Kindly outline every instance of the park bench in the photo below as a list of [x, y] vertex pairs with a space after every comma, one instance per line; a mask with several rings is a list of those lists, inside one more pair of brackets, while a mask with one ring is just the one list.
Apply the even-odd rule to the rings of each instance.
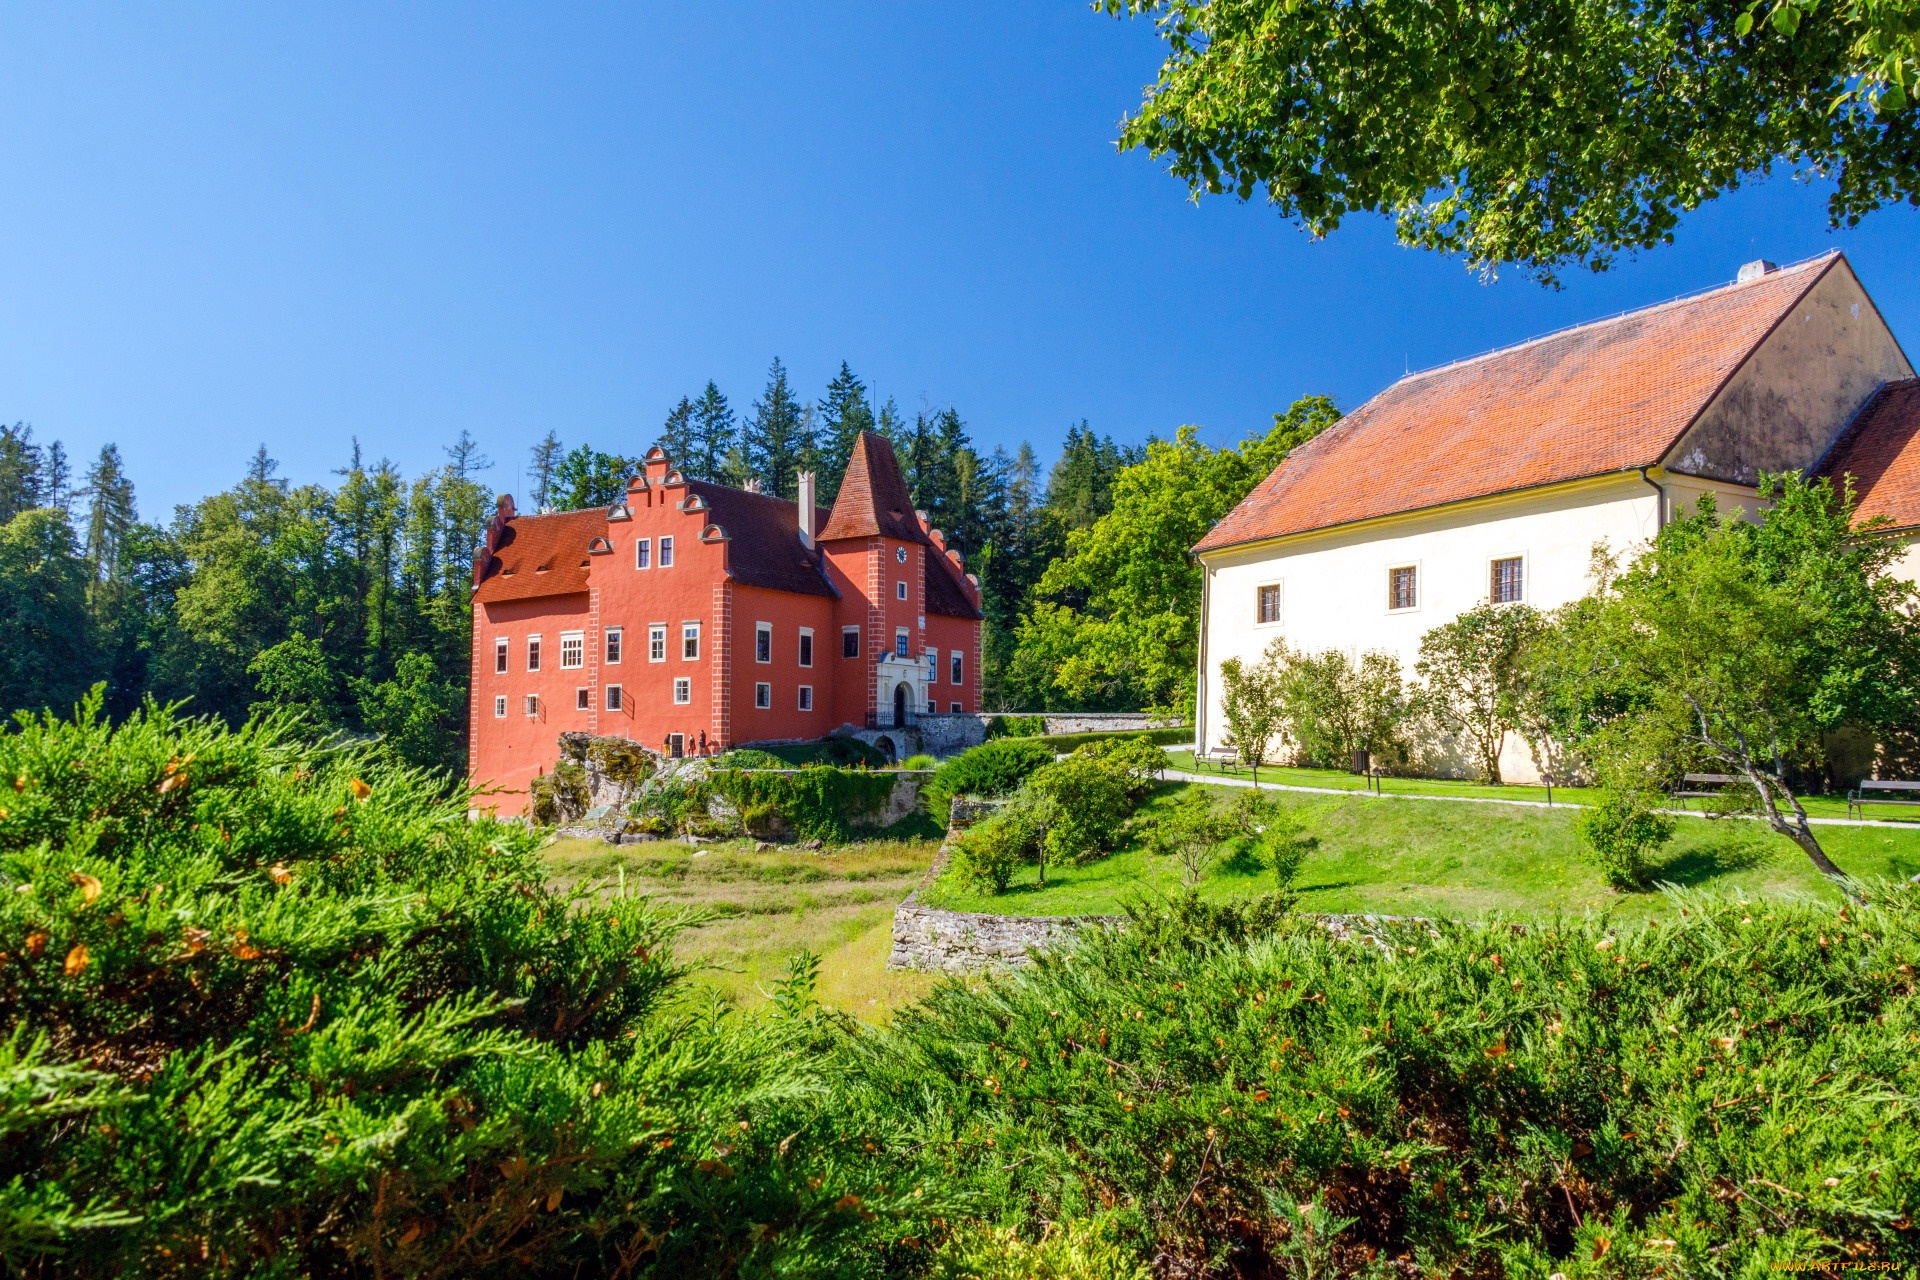
[[1240, 754], [1237, 748], [1229, 746], [1217, 746], [1196, 754], [1196, 764], [1212, 762], [1223, 774], [1230, 765], [1237, 765], [1240, 761]]
[[1724, 793], [1726, 788], [1743, 780], [1727, 774], [1688, 773], [1683, 775], [1681, 783], [1670, 792], [1670, 799], [1684, 810], [1687, 798], [1720, 798]]
[[[1848, 793], [1848, 812], [1850, 818], [1866, 804], [1895, 805], [1920, 805], [1920, 782], [1867, 779], [1860, 782], [1858, 788]], [[1884, 797], [1866, 795], [1868, 791], [1894, 793]]]

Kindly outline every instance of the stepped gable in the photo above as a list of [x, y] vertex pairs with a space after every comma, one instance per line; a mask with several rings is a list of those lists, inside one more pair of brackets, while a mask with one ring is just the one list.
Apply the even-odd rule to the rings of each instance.
[[606, 530], [606, 508], [596, 507], [573, 511], [536, 515], [514, 515], [503, 522], [482, 567], [474, 600], [491, 603], [588, 591], [588, 543]]
[[861, 432], [857, 437], [829, 519], [818, 535], [821, 541], [880, 536], [921, 543], [929, 542], [914, 514], [912, 500], [895, 452], [885, 437], [872, 432]]
[[1858, 504], [1857, 520], [1885, 517], [1896, 528], [1920, 527], [1920, 379], [1907, 379], [1886, 384], [1862, 410], [1853, 425], [1815, 472], [1833, 479], [1837, 487], [1842, 477], [1851, 476]]
[[1701, 294], [1641, 309], [1402, 379], [1295, 451], [1194, 548], [1207, 551], [1528, 488], [1658, 464], [1751, 352], [1841, 257], [1835, 252]]
[[805, 547], [798, 535], [797, 506], [793, 501], [701, 481], [687, 481], [687, 489], [708, 504], [707, 523], [723, 528], [728, 536], [727, 553], [729, 578], [744, 585], [818, 596], [838, 597], [822, 570], [820, 558]]

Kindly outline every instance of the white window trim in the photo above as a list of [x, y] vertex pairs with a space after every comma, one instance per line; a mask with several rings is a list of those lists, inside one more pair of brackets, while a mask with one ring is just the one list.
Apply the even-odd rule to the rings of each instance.
[[502, 636], [496, 638], [494, 651], [495, 655], [495, 673], [500, 674], [508, 672], [510, 665], [510, 655], [511, 643], [508, 637]]
[[575, 710], [591, 710], [591, 692], [589, 686], [577, 686], [576, 691], [576, 697]]
[[537, 717], [540, 711], [539, 694], [526, 694], [523, 700], [524, 713], [529, 717]]
[[798, 686], [797, 699], [797, 709], [804, 712], [813, 710], [813, 686], [805, 684]]
[[908, 584], [903, 580], [896, 582], [896, 600], [904, 601], [908, 599]]
[[542, 637], [538, 634], [534, 634], [527, 637], [526, 657], [526, 670], [532, 672], [541, 670], [541, 663], [544, 656], [542, 649]]
[[[585, 651], [584, 639], [585, 635], [584, 631], [564, 631], [559, 634], [560, 644], [560, 670], [579, 670], [585, 667], [584, 655]], [[570, 643], [573, 650], [574, 661], [568, 662]]]
[[672, 567], [674, 554], [674, 538], [670, 536], [664, 536], [659, 539], [658, 552], [656, 562], [660, 568]]
[[653, 540], [649, 538], [635, 539], [635, 565], [636, 571], [645, 571], [653, 568], [652, 545]]
[[1391, 615], [1411, 614], [1419, 612], [1423, 605], [1425, 596], [1422, 566], [1422, 561], [1395, 562], [1385, 566], [1382, 583], [1388, 602], [1392, 600], [1392, 575], [1395, 570], [1412, 569], [1414, 574], [1414, 605], [1400, 608], [1388, 607], [1385, 612]]
[[772, 704], [772, 687], [770, 682], [756, 682], [754, 688], [754, 709], [770, 709]]
[[940, 653], [937, 648], [926, 648], [922, 655], [927, 659], [928, 685], [935, 685], [939, 682]]
[[603, 645], [604, 649], [603, 660], [608, 665], [620, 665], [624, 657], [624, 627], [614, 626], [606, 629], [604, 633]]
[[616, 683], [606, 686], [603, 695], [603, 709], [609, 711], [624, 711], [623, 685]]
[[[681, 624], [681, 648], [683, 661], [698, 661], [700, 656], [701, 624], [697, 621], [686, 621]], [[693, 652], [689, 655], [687, 648], [689, 639], [693, 645]]]
[[[1283, 625], [1286, 607], [1286, 592], [1284, 588], [1284, 579], [1255, 583], [1255, 603], [1253, 625], [1257, 628], [1271, 628]], [[1277, 590], [1278, 598], [1275, 618], [1270, 621], [1263, 621], [1260, 616], [1260, 593], [1269, 588]]]
[[[773, 660], [773, 625], [768, 622], [755, 622], [755, 662], [761, 664], [771, 664]], [[761, 657], [761, 639], [765, 636], [765, 657]]]
[[[1489, 603], [1512, 604], [1523, 604], [1528, 602], [1531, 575], [1530, 570], [1530, 557], [1525, 551], [1489, 556], [1486, 567], [1486, 579]], [[1492, 566], [1499, 561], [1516, 559], [1520, 561], [1520, 594], [1516, 600], [1497, 602], [1492, 601]]]
[[814, 665], [813, 658], [814, 629], [806, 627], [798, 628], [798, 634], [805, 642], [796, 645], [797, 664], [803, 668], [810, 668]]
[[[665, 623], [649, 624], [648, 653], [648, 661], [656, 663], [666, 663], [670, 625]], [[654, 656], [656, 638], [658, 642], [658, 656]]]
[[508, 712], [508, 700], [506, 695], [497, 695], [494, 699], [494, 712], [495, 718], [505, 718]]
[[926, 714], [938, 714], [938, 703], [937, 698], [933, 696], [928, 696], [926, 703]]
[[[964, 684], [965, 655], [963, 651], [949, 651], [948, 673], [950, 685], [959, 686]], [[959, 676], [954, 675], [957, 666], [961, 673]]]
[[673, 686], [673, 705], [691, 705], [691, 677], [679, 677], [674, 679]]
[[902, 627], [896, 629], [892, 654], [896, 659], [904, 659], [909, 657], [910, 643], [909, 632], [907, 628]]
[[950, 713], [955, 714], [962, 714], [962, 703], [956, 701], [950, 703]]
[[[862, 628], [857, 625], [852, 626], [842, 626], [841, 631], [842, 644], [841, 649], [841, 655], [843, 659], [849, 657], [856, 658], [860, 657], [860, 649], [861, 645], [860, 638]], [[851, 656], [846, 654], [846, 638], [849, 634], [855, 638], [854, 652]]]

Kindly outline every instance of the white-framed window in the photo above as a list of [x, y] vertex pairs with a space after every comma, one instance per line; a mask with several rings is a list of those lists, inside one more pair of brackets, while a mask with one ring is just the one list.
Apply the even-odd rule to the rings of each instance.
[[798, 634], [798, 666], [805, 668], [813, 667], [813, 655], [814, 633], [811, 628], [800, 628]]
[[674, 540], [670, 535], [659, 538], [659, 565], [663, 568], [672, 566], [674, 562]]
[[652, 541], [649, 537], [635, 540], [635, 566], [637, 570], [645, 570], [651, 568], [652, 558]]
[[896, 598], [901, 601], [908, 600], [908, 584], [904, 581], [899, 581], [896, 585]]
[[909, 656], [909, 636], [906, 628], [897, 628], [895, 639], [895, 656], [903, 659]]
[[927, 664], [927, 676], [929, 684], [937, 683], [939, 676], [939, 655], [937, 650], [929, 648], [924, 651]]
[[623, 627], [609, 627], [605, 633], [605, 662], [610, 665], [618, 665], [622, 660], [623, 637]]
[[1492, 603], [1516, 603], [1525, 599], [1525, 575], [1524, 556], [1514, 556], [1491, 560], [1489, 567], [1489, 598]]
[[688, 705], [691, 701], [691, 679], [687, 677], [682, 677], [674, 679], [673, 690], [673, 700], [675, 705]]
[[950, 702], [950, 711], [955, 714], [961, 713], [963, 709], [961, 702]]
[[584, 665], [584, 631], [561, 632], [560, 641], [560, 669], [565, 670], [581, 669]]
[[842, 628], [842, 656], [846, 659], [858, 658], [860, 654], [860, 628], [856, 626], [848, 626]]
[[537, 717], [539, 713], [539, 697], [536, 693], [523, 696], [524, 714], [529, 717]]
[[755, 662], [765, 664], [772, 662], [772, 624], [765, 622], [757, 622], [755, 628]]
[[962, 651], [950, 651], [949, 662], [949, 683], [955, 685], [962, 685], [964, 676], [964, 656]]
[[576, 687], [576, 710], [591, 710], [591, 695], [589, 687]]
[[668, 626], [664, 623], [656, 623], [649, 626], [649, 661], [657, 663], [666, 661], [667, 639]]
[[606, 686], [604, 693], [604, 706], [607, 711], [623, 711], [623, 687], [617, 683]]
[[539, 671], [541, 667], [541, 637], [537, 635], [530, 635], [527, 640], [527, 662], [526, 669], [530, 672]]
[[496, 718], [505, 718], [507, 714], [508, 704], [507, 696], [501, 695], [494, 697], [494, 714]]
[[683, 734], [674, 733], [668, 735], [669, 756], [676, 759], [684, 757], [685, 749], [685, 738]]
[[754, 687], [754, 704], [757, 709], [770, 709], [772, 700], [771, 684], [767, 682], [757, 682]]
[[682, 660], [697, 660], [700, 655], [700, 623], [696, 621], [683, 622], [682, 633]]
[[1410, 611], [1417, 608], [1419, 600], [1418, 565], [1403, 565], [1389, 568], [1387, 572], [1387, 607], [1390, 612]]
[[926, 705], [926, 712], [929, 714], [937, 714], [938, 710], [938, 704], [936, 698], [928, 697]]
[[495, 642], [494, 651], [494, 669], [496, 673], [506, 673], [509, 669], [509, 660], [510, 640], [505, 637], [498, 637]]
[[813, 707], [813, 687], [809, 685], [799, 685], [798, 690], [798, 699], [797, 703], [799, 711], [810, 711]]
[[1277, 624], [1281, 619], [1281, 583], [1261, 584], [1256, 589], [1257, 596], [1256, 619], [1258, 625]]

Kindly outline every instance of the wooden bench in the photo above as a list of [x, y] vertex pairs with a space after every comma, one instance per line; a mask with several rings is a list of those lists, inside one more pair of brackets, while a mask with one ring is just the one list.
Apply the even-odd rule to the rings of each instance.
[[[1850, 818], [1866, 804], [1895, 805], [1920, 805], [1920, 781], [1869, 780], [1860, 781], [1857, 789], [1848, 792], [1848, 812]], [[1866, 795], [1868, 791], [1890, 792], [1895, 794], [1884, 797]]]
[[1744, 780], [1731, 775], [1721, 774], [1688, 773], [1683, 775], [1681, 783], [1670, 792], [1670, 799], [1684, 809], [1687, 798], [1718, 798], [1724, 795], [1726, 788]]

